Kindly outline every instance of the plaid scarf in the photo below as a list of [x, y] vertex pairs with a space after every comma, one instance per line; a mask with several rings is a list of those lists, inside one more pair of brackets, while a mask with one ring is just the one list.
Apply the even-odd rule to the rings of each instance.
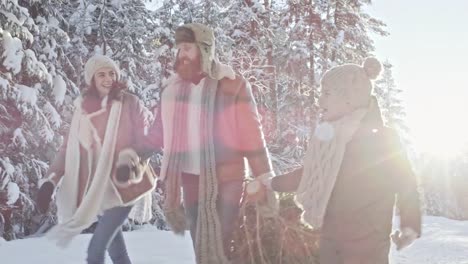
[[[215, 112], [215, 100], [218, 80], [207, 78], [202, 89], [202, 95], [200, 137], [206, 139], [201, 147], [201, 172], [199, 180], [199, 202], [197, 228], [195, 243], [195, 253], [198, 264], [222, 264], [229, 263], [224, 253], [221, 227], [216, 206], [218, 191], [218, 185], [216, 171], [213, 128]], [[189, 102], [190, 88], [188, 83], [175, 76], [170, 81], [162, 96], [162, 113], [165, 141], [165, 146], [161, 177], [166, 179], [166, 198], [164, 208], [166, 218], [173, 232], [177, 234], [184, 234], [186, 229], [185, 214], [181, 199], [181, 163], [187, 147], [187, 103]]]

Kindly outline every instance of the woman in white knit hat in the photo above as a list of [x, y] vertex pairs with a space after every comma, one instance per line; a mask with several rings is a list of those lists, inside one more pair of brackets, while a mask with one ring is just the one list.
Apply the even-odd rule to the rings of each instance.
[[48, 176], [43, 182], [38, 193], [38, 207], [43, 212], [47, 211], [52, 195], [57, 187], [56, 198], [58, 219], [59, 223], [47, 233], [48, 238], [56, 240], [58, 246], [66, 246], [73, 238], [99, 219], [88, 248], [87, 264], [104, 264], [106, 250], [115, 264], [131, 264], [126, 248], [121, 228], [136, 201], [140, 210], [137, 214], [139, 221], [148, 221], [151, 217], [151, 200], [150, 193], [154, 188], [156, 180], [152, 170], [142, 158], [153, 149], [161, 147], [162, 137], [157, 135], [145, 135], [145, 129], [149, 126], [150, 116], [148, 111], [137, 97], [123, 91], [124, 86], [119, 82], [120, 70], [116, 63], [105, 55], [95, 55], [88, 60], [85, 66], [85, 79], [88, 89], [74, 101], [75, 109], [68, 135], [47, 174]]
[[303, 206], [304, 212], [303, 219], [314, 227], [321, 230], [320, 249], [320, 263], [329, 264], [387, 264], [390, 245], [389, 235], [392, 229], [393, 208], [396, 196], [400, 217], [400, 230], [391, 237], [399, 249], [407, 246], [421, 234], [421, 220], [420, 205], [415, 176], [400, 144], [398, 136], [394, 130], [384, 126], [376, 98], [371, 95], [372, 87], [371, 81], [377, 77], [381, 70], [381, 64], [374, 58], [367, 58], [362, 66], [354, 64], [347, 64], [335, 67], [326, 72], [321, 81], [321, 92], [319, 104], [323, 114], [312, 131], [303, 167], [290, 173], [263, 182], [267, 188], [285, 192], [296, 192], [296, 199]]

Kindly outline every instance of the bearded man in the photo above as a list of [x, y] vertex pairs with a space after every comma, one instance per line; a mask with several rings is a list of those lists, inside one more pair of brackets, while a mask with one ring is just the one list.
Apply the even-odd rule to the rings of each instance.
[[[248, 173], [244, 160], [248, 161], [252, 176], [267, 179], [274, 176], [263, 134], [260, 119], [250, 85], [245, 79], [235, 73], [231, 67], [220, 63], [215, 55], [215, 39], [212, 29], [202, 24], [187, 24], [178, 28], [175, 33], [177, 52], [174, 75], [170, 77], [161, 94], [161, 119], [164, 138], [164, 151], [160, 178], [165, 181], [166, 187], [165, 213], [168, 222], [175, 233], [184, 233], [187, 223], [192, 237], [197, 263], [210, 264], [231, 263], [230, 257], [232, 236], [238, 218], [244, 180]], [[274, 198], [264, 201], [264, 207], [276, 208], [277, 202]]]

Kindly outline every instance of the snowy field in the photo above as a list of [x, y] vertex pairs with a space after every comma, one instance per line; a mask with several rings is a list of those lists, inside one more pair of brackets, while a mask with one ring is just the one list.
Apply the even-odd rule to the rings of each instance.
[[[468, 264], [468, 222], [455, 221], [437, 217], [424, 217], [423, 237], [411, 247], [401, 252], [396, 252], [392, 247], [391, 264]], [[190, 239], [188, 235], [184, 238], [175, 236], [169, 232], [161, 231], [149, 227], [133, 232], [126, 232], [125, 235], [130, 255], [134, 264], [194, 264], [194, 259]], [[56, 264], [84, 264], [85, 254], [90, 235], [81, 235], [72, 242], [70, 247], [64, 250], [57, 248], [46, 239], [42, 238], [33, 238], [8, 242], [0, 241], [0, 264], [22, 264], [41, 263]], [[111, 263], [109, 259], [107, 263]]]

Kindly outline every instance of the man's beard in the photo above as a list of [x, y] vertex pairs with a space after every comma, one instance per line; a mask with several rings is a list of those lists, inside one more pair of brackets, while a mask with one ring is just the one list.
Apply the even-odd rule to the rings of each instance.
[[179, 76], [184, 80], [194, 82], [198, 82], [202, 73], [201, 72], [201, 63], [199, 55], [195, 60], [191, 60], [187, 58], [177, 58], [176, 67], [176, 71]]

